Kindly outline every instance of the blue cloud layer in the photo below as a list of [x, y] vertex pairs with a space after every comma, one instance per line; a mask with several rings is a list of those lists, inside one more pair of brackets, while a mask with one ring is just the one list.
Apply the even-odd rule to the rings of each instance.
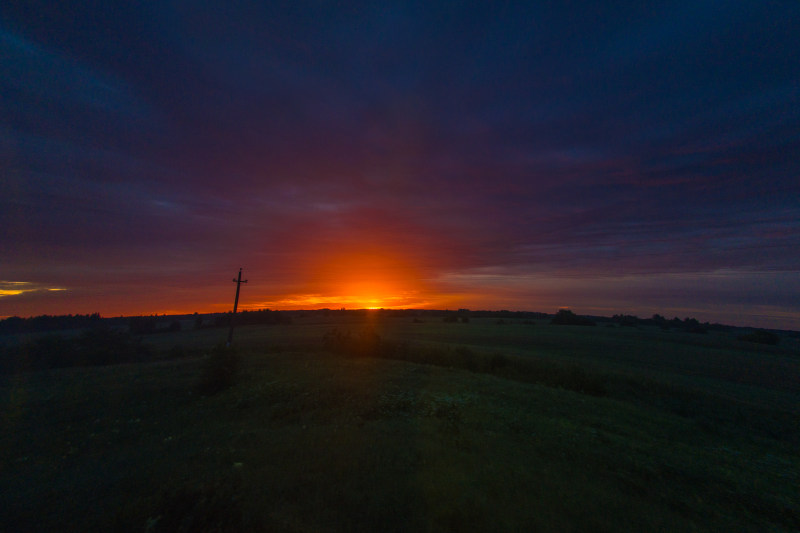
[[[315, 246], [361, 238], [391, 242], [420, 259], [430, 279], [487, 268], [587, 277], [718, 272], [797, 272], [800, 258], [800, 72], [800, 3], [663, 2], [621, 7], [595, 2], [524, 6], [489, 4], [482, 7], [410, 2], [333, 6], [294, 2], [289, 6], [236, 3], [222, 5], [107, 2], [50, 8], [33, 2], [5, 7], [0, 24], [0, 87], [2, 183], [0, 187], [3, 269], [21, 281], [34, 264], [41, 283], [84, 283], [81, 266], [91, 262], [149, 273], [165, 261], [189, 269], [222, 268], [229, 253], [267, 270], [287, 272]], [[697, 306], [718, 296], [696, 293]], [[286, 273], [275, 284], [296, 282]]]

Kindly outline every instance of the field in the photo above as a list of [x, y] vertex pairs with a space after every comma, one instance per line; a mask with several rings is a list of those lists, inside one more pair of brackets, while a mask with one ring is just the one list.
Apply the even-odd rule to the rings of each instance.
[[62, 369], [3, 376], [0, 385], [0, 531], [798, 531], [800, 520], [800, 343], [786, 335], [776, 347], [746, 342], [723, 330], [699, 334], [648, 327], [562, 326], [543, 321], [476, 319], [461, 324], [367, 313], [361, 316], [296, 318], [293, 323], [239, 327], [236, 332], [237, 371], [233, 385], [212, 394], [200, 394], [214, 364], [213, 347], [227, 336], [223, 329], [162, 333], [145, 339], [157, 353], [192, 355], [146, 363]]

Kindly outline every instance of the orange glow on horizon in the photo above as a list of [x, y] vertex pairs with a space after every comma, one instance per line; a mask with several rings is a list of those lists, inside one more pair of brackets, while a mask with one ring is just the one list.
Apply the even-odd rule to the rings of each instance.
[[324, 308], [369, 309], [423, 309], [432, 307], [433, 302], [420, 298], [416, 298], [412, 295], [386, 296], [387, 297], [371, 296], [363, 297], [347, 295], [295, 294], [277, 298], [270, 301], [261, 301], [240, 307], [247, 309], [256, 309], [269, 308], [279, 310], [307, 310]]
[[422, 277], [410, 258], [403, 257], [396, 251], [384, 246], [366, 246], [348, 245], [328, 253], [321, 252], [311, 257], [300, 274], [307, 282], [294, 294], [275, 295], [274, 301], [264, 302], [269, 307], [287, 309], [339, 308], [360, 309], [380, 309], [421, 308], [428, 307], [431, 303], [426, 296], [429, 292]]

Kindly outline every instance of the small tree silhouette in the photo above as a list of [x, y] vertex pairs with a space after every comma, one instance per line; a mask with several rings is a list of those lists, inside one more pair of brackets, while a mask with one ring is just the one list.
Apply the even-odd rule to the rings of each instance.
[[563, 325], [595, 326], [595, 322], [585, 317], [575, 315], [570, 309], [560, 309], [551, 321], [552, 324]]

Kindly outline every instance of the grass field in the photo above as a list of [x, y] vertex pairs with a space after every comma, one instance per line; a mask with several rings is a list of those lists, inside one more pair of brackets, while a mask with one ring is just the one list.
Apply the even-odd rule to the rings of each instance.
[[[0, 531], [799, 531], [800, 523], [800, 347], [796, 338], [784, 337], [778, 347], [747, 343], [724, 331], [703, 335], [652, 328], [584, 327], [474, 319], [466, 324], [386, 318], [374, 313], [346, 319], [312, 316], [290, 324], [240, 327], [235, 334], [239, 367], [234, 385], [210, 396], [197, 393], [211, 359], [197, 356], [143, 364], [64, 369], [4, 376], [0, 390]], [[145, 340], [161, 353], [208, 351], [226, 337], [223, 329], [161, 333]]]

